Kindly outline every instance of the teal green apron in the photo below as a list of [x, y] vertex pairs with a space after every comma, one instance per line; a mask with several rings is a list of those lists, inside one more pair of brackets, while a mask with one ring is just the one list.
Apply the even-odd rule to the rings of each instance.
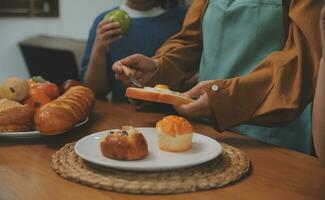
[[[282, 0], [210, 0], [203, 19], [203, 49], [200, 66], [199, 77], [200, 81], [207, 80], [224, 79], [244, 75], [255, 69], [256, 65], [269, 54], [274, 51], [280, 50], [283, 48], [285, 41], [283, 22], [283, 13]], [[262, 141], [310, 154], [312, 150], [311, 123], [311, 106], [308, 106], [300, 118], [285, 127], [277, 128], [271, 128], [248, 125], [240, 125], [232, 129], [235, 131], [241, 133]]]

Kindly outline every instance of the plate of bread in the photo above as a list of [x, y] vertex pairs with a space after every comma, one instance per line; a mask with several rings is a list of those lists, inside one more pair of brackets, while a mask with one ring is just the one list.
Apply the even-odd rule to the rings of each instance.
[[154, 87], [145, 87], [141, 88], [133, 87], [129, 87], [127, 88], [125, 96], [126, 96], [131, 99], [141, 100], [153, 102], [169, 104], [174, 105], [188, 104], [189, 103], [194, 102], [194, 100], [186, 97], [183, 94], [176, 91], [170, 90], [168, 86], [163, 84], [159, 84]]
[[176, 169], [188, 167], [200, 164], [212, 160], [221, 154], [222, 150], [220, 143], [213, 139], [198, 133], [193, 132], [192, 126], [185, 118], [173, 115], [169, 115], [157, 122], [156, 127], [141, 127], [137, 128], [130, 126], [123, 126], [118, 129], [113, 129], [92, 134], [81, 139], [76, 143], [75, 148], [76, 154], [86, 161], [106, 167], [123, 170], [140, 171], [156, 171]]
[[38, 77], [38, 78], [27, 80], [16, 77], [12, 77], [7, 79], [0, 84], [0, 136], [13, 137], [37, 137], [43, 135], [53, 135], [65, 133], [75, 127], [80, 126], [88, 121], [88, 115], [92, 112], [95, 102], [95, 97], [93, 92], [88, 88], [79, 84], [70, 84], [69, 88], [65, 86], [61, 92], [57, 85]]
[[[8, 132], [0, 132], [0, 137], [4, 137], [19, 138], [35, 138], [45, 136], [49, 134], [45, 133], [41, 133], [41, 132], [37, 130], [32, 130], [34, 131], [26, 131]], [[88, 122], [88, 116], [85, 120], [79, 123], [72, 128], [76, 128], [83, 125]]]

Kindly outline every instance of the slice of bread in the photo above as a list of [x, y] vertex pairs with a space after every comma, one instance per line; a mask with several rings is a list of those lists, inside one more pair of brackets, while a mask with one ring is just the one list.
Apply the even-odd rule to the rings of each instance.
[[125, 94], [128, 98], [142, 100], [153, 102], [163, 103], [167, 104], [176, 105], [187, 104], [193, 102], [194, 102], [194, 100], [183, 96], [181, 93], [169, 90], [169, 89], [150, 87], [138, 88], [132, 87], [128, 87]]

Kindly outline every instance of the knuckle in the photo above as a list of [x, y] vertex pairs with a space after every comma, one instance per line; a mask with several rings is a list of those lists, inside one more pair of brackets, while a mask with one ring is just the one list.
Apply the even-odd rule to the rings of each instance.
[[115, 74], [115, 78], [118, 80], [121, 80], [121, 76], [117, 74]]
[[200, 82], [198, 84], [199, 88], [200, 87], [204, 85], [204, 81]]
[[190, 109], [188, 106], [182, 106], [184, 107], [180, 107], [180, 110], [182, 114], [186, 114], [186, 115], [190, 113], [191, 110]]

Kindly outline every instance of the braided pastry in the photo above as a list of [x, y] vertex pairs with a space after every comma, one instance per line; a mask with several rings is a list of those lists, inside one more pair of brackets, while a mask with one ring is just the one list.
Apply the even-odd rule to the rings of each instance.
[[43, 106], [36, 114], [34, 118], [37, 130], [44, 134], [53, 135], [63, 133], [69, 130], [79, 123], [85, 120], [90, 113], [93, 109], [95, 102], [95, 98], [94, 94], [91, 89], [83, 86], [76, 86], [71, 88], [64, 94], [57, 99]]

